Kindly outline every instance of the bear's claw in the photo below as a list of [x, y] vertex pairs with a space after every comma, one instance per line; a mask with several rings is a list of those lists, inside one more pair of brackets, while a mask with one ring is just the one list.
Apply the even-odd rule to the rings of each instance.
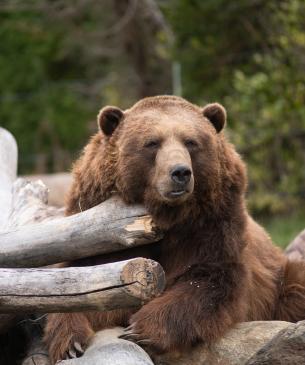
[[128, 327], [124, 329], [124, 332], [119, 338], [133, 342], [139, 345], [150, 345], [151, 343], [152, 342], [148, 339], [141, 338], [140, 334], [133, 331], [136, 325], [136, 323], [133, 323]]
[[81, 357], [84, 353], [84, 350], [79, 342], [74, 342], [72, 346], [74, 346], [66, 352], [65, 360], [77, 358]]

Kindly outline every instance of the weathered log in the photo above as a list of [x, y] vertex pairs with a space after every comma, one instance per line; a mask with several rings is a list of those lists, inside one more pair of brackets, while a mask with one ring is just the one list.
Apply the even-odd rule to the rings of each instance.
[[151, 260], [140, 258], [98, 266], [80, 267], [73, 267], [58, 269], [0, 269], [0, 313], [33, 312], [63, 312], [95, 310], [105, 311], [122, 308], [139, 306], [150, 299], [161, 293], [164, 288], [165, 282], [164, 272], [159, 264]]
[[63, 361], [59, 363], [62, 365], [153, 365], [152, 361], [146, 352], [139, 346], [129, 341], [118, 338], [123, 332], [123, 328], [117, 327], [119, 328], [108, 329], [97, 333], [94, 338], [89, 347], [85, 352], [83, 356], [79, 358]]
[[12, 184], [16, 178], [17, 166], [17, 147], [16, 142], [13, 136], [7, 131], [0, 127], [0, 207], [1, 205], [0, 214], [0, 231], [7, 221], [9, 213], [10, 213], [12, 196], [11, 193]]
[[[18, 156], [17, 146], [16, 142], [14, 138], [9, 132], [4, 129], [0, 127], [0, 230], [4, 228], [7, 223], [8, 217], [10, 213], [11, 209], [12, 201], [12, 192], [11, 192], [13, 183], [16, 178], [17, 170], [17, 154]], [[13, 315], [0, 315], [0, 334], [5, 332], [15, 323], [17, 316]]]
[[24, 179], [20, 178], [12, 184], [12, 204], [11, 211], [3, 231], [0, 231], [0, 235], [8, 231], [13, 231], [22, 226], [30, 225], [42, 222], [45, 222], [59, 218], [64, 216], [64, 210], [52, 206], [48, 206], [48, 188], [39, 180], [35, 182], [30, 182]]
[[50, 206], [60, 207], [64, 206], [64, 198], [70, 187], [72, 182], [72, 174], [63, 172], [62, 173], [46, 174], [34, 175], [30, 175], [24, 176], [24, 179], [33, 182], [40, 180], [48, 187], [49, 191], [48, 201]]
[[295, 238], [287, 247], [285, 251], [285, 254], [290, 258], [288, 259], [297, 260], [305, 260], [305, 230], [302, 231], [302, 232], [298, 234]]
[[[20, 222], [22, 227], [4, 232], [0, 232], [0, 267], [39, 267], [65, 261], [112, 252], [157, 241], [161, 238], [161, 233], [155, 229], [150, 218], [142, 206], [128, 206], [118, 197], [114, 197], [93, 208], [73, 216], [54, 219], [59, 213], [55, 208], [46, 208], [46, 199], [43, 192], [47, 190], [42, 183], [25, 183], [20, 181], [15, 184], [14, 204], [11, 222], [15, 226]], [[24, 225], [27, 221], [35, 222], [43, 220], [40, 224], [30, 224]], [[40, 201], [40, 206], [36, 201]]]
[[[19, 285], [13, 285], [9, 294], [13, 295], [4, 296], [3, 300], [0, 299], [0, 307], [9, 310], [13, 307], [16, 302], [22, 305], [22, 310], [26, 309], [36, 311], [40, 309], [47, 312], [47, 308], [43, 306], [46, 302], [57, 305], [61, 297], [66, 306], [70, 299], [74, 300], [78, 308], [83, 308], [80, 303], [85, 303], [85, 305], [92, 300], [98, 309], [103, 310], [111, 308], [114, 301], [119, 301], [114, 305], [116, 308], [119, 302], [125, 307], [133, 302], [133, 305], [139, 305], [150, 297], [157, 294], [163, 289], [164, 281], [164, 274], [160, 266], [149, 260], [144, 260], [138, 259], [128, 263], [122, 269], [121, 275], [116, 278], [120, 280], [121, 285], [111, 281], [115, 273], [112, 272], [111, 277], [106, 276], [104, 284], [101, 277], [101, 286], [99, 280], [95, 283], [86, 275], [85, 280], [81, 280], [81, 268], [75, 269], [71, 268], [67, 269], [48, 270], [52, 274], [62, 274], [61, 280], [58, 276], [53, 282], [54, 286], [57, 290], [53, 298], [49, 296], [48, 285], [45, 286], [46, 291], [43, 290], [44, 286], [38, 274], [38, 282], [35, 282], [34, 270], [17, 270], [18, 274], [6, 268], [6, 275], [0, 276], [6, 283], [11, 283], [12, 278], [19, 281]], [[2, 222], [5, 223], [6, 228], [14, 228], [39, 222], [53, 220], [55, 217], [62, 216], [62, 211], [47, 207], [47, 190], [40, 182], [29, 184], [21, 180], [14, 185], [14, 193], [13, 208], [8, 221], [6, 220], [11, 207], [11, 184], [16, 176], [9, 180], [9, 184], [0, 184], [0, 199], [3, 216]], [[133, 209], [135, 217], [128, 215], [126, 206], [122, 207], [117, 203], [117, 207], [123, 215], [117, 215], [122, 218], [130, 217], [131, 222], [126, 221], [125, 231], [123, 237], [119, 236], [118, 244], [114, 245], [114, 249], [119, 248], [124, 248], [126, 244], [128, 245], [144, 243], [149, 239], [157, 239], [157, 234], [153, 229], [149, 220], [145, 215], [139, 206], [137, 210]], [[45, 347], [39, 338], [33, 337], [22, 365], [49, 365], [49, 361]], [[138, 346], [123, 340], [118, 340], [124, 342], [124, 345], [115, 349], [121, 353], [125, 351], [125, 355], [131, 360], [131, 364], [136, 365], [152, 365], [147, 354]], [[8, 314], [0, 315], [1, 321], [1, 325], [5, 331], [16, 319], [15, 315]], [[73, 292], [69, 286], [63, 273], [67, 273], [67, 270], [74, 270], [74, 280], [70, 286], [77, 289], [77, 293]], [[34, 256], [35, 265], [42, 265], [52, 263], [54, 258], [50, 261], [41, 259], [45, 253], [41, 251], [37, 261]], [[93, 220], [88, 222], [84, 221], [82, 225], [91, 224], [98, 227], [99, 221], [99, 212], [96, 212], [96, 220], [92, 215]], [[59, 257], [57, 261], [62, 261], [67, 259], [72, 260], [71, 250], [72, 244], [67, 252], [67, 256]], [[109, 299], [102, 301], [98, 300], [99, 288], [101, 296], [106, 293]], [[30, 260], [31, 256], [22, 256], [25, 261], [25, 266], [31, 266]], [[90, 243], [85, 241], [86, 237], [83, 237], [85, 245], [83, 249], [87, 251]], [[105, 347], [100, 355], [98, 359], [105, 358]], [[70, 232], [73, 244], [73, 233], [77, 235], [77, 230]], [[94, 231], [100, 243], [102, 243], [98, 232]], [[21, 289], [22, 296], [16, 292], [16, 288]], [[91, 286], [95, 287], [94, 292], [89, 293]], [[48, 284], [52, 283], [52, 275], [48, 279]], [[110, 299], [109, 293], [113, 293], [115, 298]], [[44, 236], [48, 233], [42, 230], [40, 233]], [[45, 273], [48, 271], [45, 269], [37, 272]], [[68, 306], [67, 310], [71, 311], [71, 302]], [[154, 279], [159, 284], [154, 287]], [[4, 260], [8, 264], [8, 255]], [[21, 261], [15, 266], [22, 266]], [[107, 236], [116, 237], [113, 233]], [[6, 162], [10, 160], [6, 158], [2, 161]], [[26, 250], [26, 242], [24, 241], [24, 249]], [[126, 354], [126, 344], [128, 344], [128, 350]], [[36, 295], [31, 299], [30, 294]], [[8, 200], [1, 200], [2, 196]], [[105, 242], [105, 246], [109, 246], [108, 242]], [[96, 270], [96, 268], [85, 268], [88, 269]], [[1, 294], [4, 295], [4, 290], [1, 290]], [[67, 296], [61, 295], [65, 293], [70, 295]], [[8, 166], [13, 167], [13, 162]], [[118, 263], [114, 265], [122, 265], [122, 263]], [[104, 212], [105, 217], [108, 212]], [[142, 215], [137, 218], [137, 214]], [[141, 236], [141, 231], [145, 232]], [[14, 257], [19, 261], [19, 257]], [[26, 276], [21, 274], [26, 272]], [[115, 211], [111, 212], [114, 216]], [[20, 238], [23, 240], [22, 233]], [[3, 172], [6, 166], [3, 166]], [[11, 275], [7, 277], [10, 271]], [[2, 289], [6, 288], [5, 284]]]

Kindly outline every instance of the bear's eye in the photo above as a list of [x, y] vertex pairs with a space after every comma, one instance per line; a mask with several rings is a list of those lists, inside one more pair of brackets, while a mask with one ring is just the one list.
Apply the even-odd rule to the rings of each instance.
[[158, 140], [149, 140], [151, 141], [147, 141], [144, 146], [146, 148], [152, 149], [157, 148], [160, 146], [160, 141]]
[[194, 140], [190, 139], [186, 139], [184, 142], [185, 146], [188, 148], [194, 148], [198, 147], [198, 143]]

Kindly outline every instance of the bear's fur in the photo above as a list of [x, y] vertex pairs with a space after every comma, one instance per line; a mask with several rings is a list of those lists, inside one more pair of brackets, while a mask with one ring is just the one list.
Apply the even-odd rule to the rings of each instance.
[[297, 321], [305, 318], [305, 267], [303, 263], [290, 263], [278, 248], [274, 246], [266, 233], [248, 214], [245, 204], [246, 177], [245, 166], [234, 148], [226, 139], [222, 132], [226, 119], [226, 113], [223, 107], [216, 103], [202, 108], [192, 104], [181, 98], [172, 96], [160, 96], [143, 99], [124, 112], [114, 106], [102, 109], [98, 117], [100, 130], [91, 140], [73, 169], [74, 182], [67, 199], [66, 214], [70, 215], [97, 205], [114, 193], [118, 193], [128, 203], [142, 203], [152, 216], [154, 221], [164, 232], [165, 236], [160, 243], [97, 258], [91, 258], [74, 264], [94, 264], [140, 256], [149, 257], [160, 262], [166, 273], [167, 285], [164, 293], [136, 310], [119, 310], [103, 313], [92, 313], [50, 314], [45, 331], [45, 339], [53, 362], [63, 358], [76, 341], [85, 347], [95, 331], [111, 326], [132, 324], [130, 338], [137, 341], [142, 340], [154, 350], [161, 351], [183, 350], [201, 342], [210, 345], [238, 322], [254, 320], [278, 320]]

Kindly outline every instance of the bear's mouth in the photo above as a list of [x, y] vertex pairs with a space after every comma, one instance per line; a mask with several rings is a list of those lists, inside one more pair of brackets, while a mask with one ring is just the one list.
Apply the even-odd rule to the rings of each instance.
[[186, 192], [187, 194], [187, 190], [183, 189], [181, 190], [174, 190], [168, 193], [168, 195], [170, 198], [174, 198], [179, 197], [185, 194]]
[[165, 201], [169, 204], [178, 204], [182, 203], [187, 199], [189, 198], [193, 191], [193, 186], [183, 186], [185, 187], [179, 186], [172, 186], [168, 189], [165, 188], [167, 187], [160, 186], [162, 187], [157, 187], [157, 189], [156, 190], [161, 199]]

